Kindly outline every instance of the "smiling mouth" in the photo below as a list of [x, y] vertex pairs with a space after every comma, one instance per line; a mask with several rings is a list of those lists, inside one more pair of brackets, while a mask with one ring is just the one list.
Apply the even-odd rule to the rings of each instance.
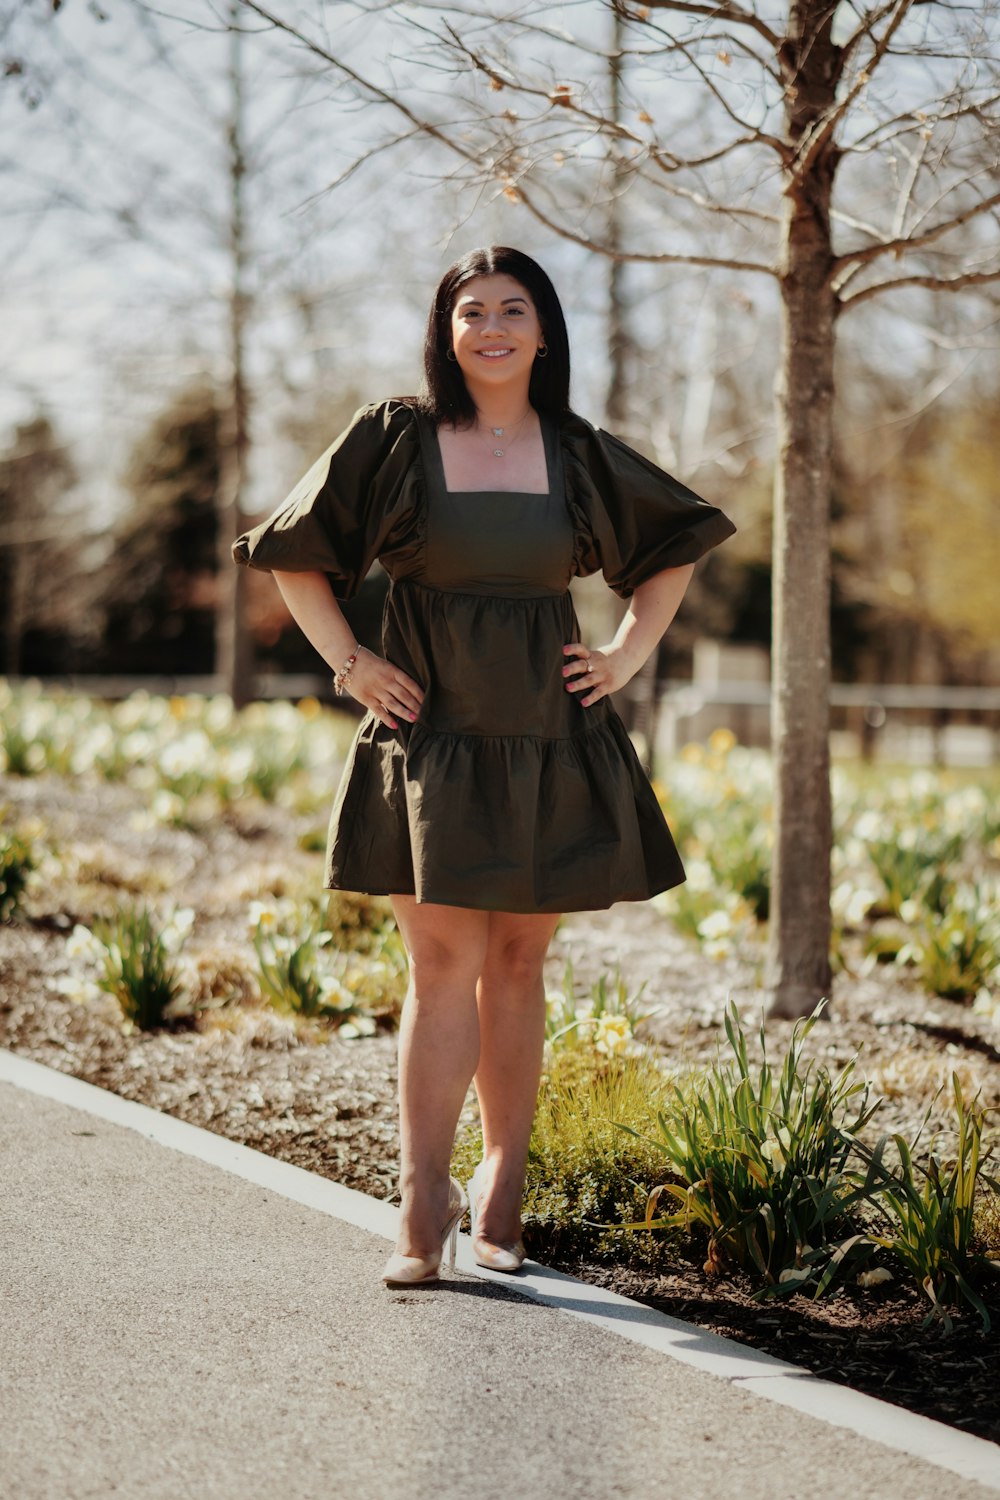
[[476, 351], [478, 356], [490, 359], [504, 357], [514, 352], [511, 348], [504, 348], [500, 349], [482, 350]]

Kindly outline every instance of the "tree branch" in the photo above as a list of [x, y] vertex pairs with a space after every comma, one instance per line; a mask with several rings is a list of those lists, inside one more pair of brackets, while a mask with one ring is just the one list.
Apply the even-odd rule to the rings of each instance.
[[705, 211], [737, 220], [750, 219], [774, 225], [780, 222], [779, 216], [765, 211], [743, 206], [714, 202], [700, 193], [671, 181], [664, 182], [647, 171], [641, 171], [638, 175], [652, 186], [673, 196], [677, 196]]
[[840, 209], [831, 208], [830, 216], [832, 220], [846, 225], [868, 235], [874, 242], [879, 243], [882, 238], [882, 232], [874, 226]]
[[[830, 269], [830, 280], [834, 290], [839, 292], [864, 265], [885, 254], [912, 250], [923, 247], [1000, 203], [1000, 191], [974, 205], [964, 212], [934, 226], [920, 234], [894, 238], [856, 251], [848, 252], [835, 258]], [[844, 306], [849, 301], [854, 299], [845, 299]]]
[[[984, 175], [991, 181], [995, 180], [996, 174], [994, 167], [988, 164], [982, 164], [946, 185], [934, 198], [922, 207], [911, 222], [910, 233], [911, 237], [915, 237], [921, 225], [948, 198]], [[989, 201], [984, 207], [992, 206], [992, 200]]]
[[787, 191], [793, 191], [800, 186], [816, 159], [830, 140], [837, 126], [867, 84], [888, 50], [890, 41], [916, 0], [894, 0], [896, 12], [882, 36], [877, 42], [871, 59], [861, 71], [842, 99], [823, 116], [804, 138], [791, 167]]
[[295, 27], [276, 16], [255, 0], [238, 0], [241, 6], [254, 12], [274, 27], [297, 40], [315, 55], [321, 58], [374, 98], [396, 110], [422, 133], [437, 141], [470, 162], [478, 161], [478, 154], [465, 148], [451, 138], [443, 128], [419, 116], [398, 98], [363, 77], [340, 59]]
[[[757, 16], [729, 0], [722, 0], [718, 4], [696, 3], [692, 0], [647, 0], [647, 7], [651, 9], [664, 9], [683, 14], [697, 15], [747, 26], [756, 31], [777, 51], [782, 39]], [[616, 7], [626, 19], [640, 23], [644, 18], [628, 10], [622, 0], [616, 0]]]
[[845, 63], [853, 54], [866, 37], [872, 37], [875, 29], [892, 11], [899, 0], [887, 0], [875, 12], [864, 16], [856, 29], [844, 43], [842, 49], [842, 56]]
[[751, 133], [753, 139], [770, 146], [784, 163], [788, 163], [791, 153], [786, 143], [750, 124], [732, 109], [722, 92], [716, 85], [686, 44], [678, 42], [678, 46], [689, 64], [701, 78], [705, 86], [731, 120], [742, 130]]
[[[681, 51], [689, 65], [696, 69], [720, 104], [745, 133], [701, 157], [682, 158], [665, 151], [657, 142], [646, 139], [621, 121], [581, 104], [568, 89], [559, 91], [558, 98], [554, 98], [552, 89], [527, 84], [513, 78], [460, 36], [449, 22], [445, 22], [445, 30], [456, 53], [474, 69], [489, 78], [492, 86], [505, 88], [523, 97], [538, 100], [586, 123], [597, 133], [614, 140], [629, 143], [668, 174], [683, 170], [692, 170], [718, 160], [744, 145], [763, 143], [771, 146], [784, 159], [786, 153], [782, 143], [744, 121], [730, 109], [726, 102], [682, 43], [677, 43], [676, 50]], [[420, 27], [440, 42], [445, 39], [428, 28]]]
[[968, 286], [989, 284], [1000, 281], [1000, 268], [987, 272], [971, 272], [948, 278], [939, 278], [928, 275], [914, 275], [892, 279], [866, 287], [846, 298], [841, 299], [840, 306], [842, 312], [872, 297], [894, 289], [919, 286], [936, 291], [955, 291]]
[[545, 213], [519, 182], [509, 184], [506, 190], [518, 202], [522, 203], [537, 220], [563, 238], [610, 259], [628, 263], [661, 264], [682, 264], [721, 268], [765, 274], [777, 278], [779, 273], [776, 268], [765, 263], [691, 254], [626, 252], [601, 243], [569, 229], [564, 222], [558, 222]]
[[986, 111], [1000, 103], [1000, 94], [992, 93], [978, 102], [960, 102], [946, 109], [941, 109], [926, 121], [911, 109], [881, 121], [851, 142], [842, 146], [843, 153], [865, 154], [882, 149], [886, 145], [902, 136], [925, 128], [929, 124], [935, 128], [949, 122], [953, 122], [971, 115], [985, 127], [996, 128], [995, 121], [983, 118]]

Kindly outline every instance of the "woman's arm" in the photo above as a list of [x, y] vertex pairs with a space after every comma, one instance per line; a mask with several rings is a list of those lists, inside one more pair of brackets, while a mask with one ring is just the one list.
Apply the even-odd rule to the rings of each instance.
[[590, 649], [578, 641], [563, 647], [565, 656], [575, 658], [563, 666], [566, 689], [571, 692], [585, 692], [589, 695], [579, 701], [585, 707], [620, 689], [638, 672], [671, 623], [683, 598], [694, 570], [694, 563], [658, 572], [635, 588], [613, 641], [606, 647]]
[[[294, 572], [274, 571], [273, 576], [289, 611], [303, 633], [333, 671], [339, 670], [354, 650], [356, 638], [332, 592], [325, 574], [319, 571]], [[402, 671], [365, 648], [361, 648], [346, 687], [355, 699], [371, 710], [381, 722], [394, 729], [398, 727], [395, 716], [399, 714], [411, 721], [416, 719], [423, 697], [423, 690]]]

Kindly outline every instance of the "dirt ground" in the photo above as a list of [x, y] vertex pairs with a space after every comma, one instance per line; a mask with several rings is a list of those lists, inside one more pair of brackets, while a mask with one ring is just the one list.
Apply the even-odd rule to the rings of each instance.
[[[245, 982], [254, 960], [247, 929], [248, 903], [260, 895], [318, 888], [320, 856], [302, 851], [297, 839], [316, 830], [316, 821], [259, 803], [241, 805], [193, 830], [153, 823], [141, 796], [123, 786], [0, 776], [0, 804], [9, 825], [34, 827], [53, 855], [19, 919], [0, 927], [0, 1046], [380, 1198], [397, 1200], [396, 1037], [391, 1031], [352, 1040], [284, 1018], [253, 1002]], [[801, 1295], [782, 1302], [755, 1303], [748, 1278], [706, 1278], [699, 1257], [667, 1276], [649, 1277], [626, 1268], [561, 1263], [560, 1268], [853, 1386], [974, 1433], [1000, 1440], [1000, 1405], [995, 1374], [1000, 1346], [1000, 1287], [989, 1296], [995, 1331], [983, 1335], [976, 1314], [959, 1312], [952, 1332], [921, 1327], [927, 1304], [896, 1282], [868, 1291], [845, 1289], [816, 1303]], [[1000, 1034], [995, 1023], [953, 1002], [930, 998], [891, 969], [862, 977], [845, 971], [834, 980], [829, 1019], [814, 1027], [805, 1048], [835, 1069], [860, 1052], [859, 1071], [884, 1098], [877, 1128], [915, 1133], [935, 1092], [957, 1071], [966, 1094], [1000, 1106]], [[760, 953], [753, 947], [726, 959], [708, 960], [650, 904], [623, 905], [606, 912], [567, 915], [552, 944], [549, 978], [558, 986], [567, 958], [584, 984], [620, 966], [631, 989], [645, 982], [644, 1007], [655, 1011], [640, 1035], [677, 1061], [713, 1057], [722, 1035], [721, 1017], [729, 996], [738, 1002], [751, 1037], [760, 1019]], [[71, 928], [135, 895], [196, 911], [189, 947], [221, 1005], [193, 1027], [128, 1033], [110, 996], [80, 1004], [52, 987], [74, 967], [65, 950]], [[773, 1061], [783, 1055], [791, 1023], [767, 1022], [767, 1047]], [[949, 1093], [943, 1092], [924, 1134], [945, 1123]], [[525, 1228], [529, 1255], [549, 1259]], [[475, 1120], [472, 1091], [463, 1119]]]

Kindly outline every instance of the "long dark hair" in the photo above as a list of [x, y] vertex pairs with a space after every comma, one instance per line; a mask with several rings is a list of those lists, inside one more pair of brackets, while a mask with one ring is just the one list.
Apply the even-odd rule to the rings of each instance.
[[547, 356], [535, 359], [529, 383], [529, 401], [536, 410], [555, 416], [569, 409], [570, 356], [567, 331], [560, 301], [546, 272], [531, 257], [513, 248], [495, 245], [471, 250], [445, 272], [435, 292], [427, 326], [424, 348], [424, 388], [419, 399], [419, 408], [434, 421], [463, 425], [473, 422], [477, 411], [458, 363], [446, 357], [452, 346], [451, 315], [459, 290], [474, 277], [507, 274], [528, 290], [540, 320]]

